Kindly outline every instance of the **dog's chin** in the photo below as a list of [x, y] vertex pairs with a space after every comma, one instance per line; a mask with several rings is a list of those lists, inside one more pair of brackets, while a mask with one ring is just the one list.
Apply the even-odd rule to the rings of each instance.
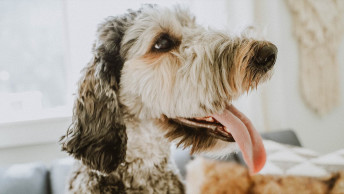
[[203, 155], [214, 158], [220, 158], [225, 156], [233, 152], [239, 152], [240, 150], [235, 142], [233, 137], [230, 132], [226, 131], [226, 127], [224, 126], [213, 118], [209, 116], [210, 117], [194, 118], [180, 118], [168, 119], [169, 125], [172, 125], [173, 130], [168, 132], [166, 136], [168, 139], [176, 143], [178, 147], [182, 146], [184, 148], [190, 147], [191, 154]]
[[175, 122], [173, 123], [178, 124], [185, 128], [187, 127], [191, 128], [195, 131], [203, 131], [210, 136], [214, 138], [229, 142], [235, 142], [234, 138], [233, 137], [229, 131], [227, 130], [225, 126], [224, 126], [214, 118], [211, 116], [206, 116], [208, 117], [204, 117], [186, 118], [179, 117], [172, 119], [170, 119], [170, 122]]
[[171, 130], [166, 133], [166, 137], [171, 141], [175, 142], [179, 148], [181, 146], [184, 148], [191, 147], [191, 153], [208, 153], [211, 155], [221, 155], [228, 154], [235, 149], [224, 149], [230, 145], [236, 145], [232, 142], [236, 142], [235, 141], [232, 135], [227, 128], [213, 117], [211, 116], [207, 116], [205, 117], [197, 117], [187, 118], [183, 117], [169, 118], [166, 117], [169, 125], [173, 126]]
[[168, 119], [167, 121], [170, 126], [170, 130], [166, 133], [165, 137], [170, 141], [176, 144], [177, 147], [190, 148], [191, 154], [199, 153], [203, 153], [214, 149], [211, 149], [216, 145], [218, 141], [223, 141], [219, 138], [223, 138], [224, 136], [216, 134], [213, 129], [210, 129], [206, 127], [196, 127], [192, 126], [188, 123], [189, 119], [185, 119], [186, 121], [180, 121], [180, 119]]

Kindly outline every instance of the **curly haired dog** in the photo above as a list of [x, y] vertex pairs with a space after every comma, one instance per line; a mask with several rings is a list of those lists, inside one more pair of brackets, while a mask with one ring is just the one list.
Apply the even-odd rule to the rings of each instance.
[[190, 147], [192, 152], [229, 153], [236, 148], [235, 140], [243, 152], [246, 161], [253, 172], [259, 171], [265, 163], [265, 151], [260, 137], [248, 119], [230, 103], [242, 94], [256, 87], [258, 83], [268, 79], [276, 59], [277, 49], [274, 45], [266, 41], [259, 41], [246, 37], [236, 37], [220, 32], [206, 29], [196, 24], [195, 19], [186, 9], [179, 7], [168, 8], [147, 5], [136, 11], [129, 10], [127, 14], [109, 18], [99, 26], [93, 50], [94, 57], [85, 69], [80, 82], [74, 109], [73, 121], [65, 136], [61, 137], [62, 149], [81, 161], [72, 176], [68, 189], [70, 193], [184, 193], [184, 187], [170, 157], [170, 145], [174, 140], [179, 146]]

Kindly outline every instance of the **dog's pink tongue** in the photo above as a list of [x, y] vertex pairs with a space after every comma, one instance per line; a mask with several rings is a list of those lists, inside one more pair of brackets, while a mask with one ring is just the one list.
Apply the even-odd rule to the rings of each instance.
[[257, 132], [249, 119], [242, 113], [232, 105], [221, 114], [216, 114], [212, 115], [214, 118], [227, 128], [228, 132], [230, 132], [237, 143], [239, 147], [242, 152], [244, 159], [249, 168], [252, 173], [256, 173], [260, 171], [263, 167], [266, 161], [266, 154], [262, 139], [258, 132]]

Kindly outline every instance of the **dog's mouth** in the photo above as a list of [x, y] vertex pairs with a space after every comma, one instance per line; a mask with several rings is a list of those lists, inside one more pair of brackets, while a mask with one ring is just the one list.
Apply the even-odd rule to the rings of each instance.
[[172, 119], [175, 123], [200, 130], [207, 130], [207, 133], [212, 136], [219, 139], [230, 142], [236, 142], [243, 154], [244, 159], [250, 170], [254, 173], [259, 172], [263, 167], [265, 163], [266, 159], [266, 155], [264, 146], [262, 142], [262, 139], [258, 132], [257, 132], [249, 119], [242, 113], [232, 105], [230, 105], [221, 113], [217, 113], [209, 116], [198, 118], [180, 118], [180, 117]]
[[224, 126], [213, 117], [212, 116], [209, 116], [205, 117], [185, 118], [180, 117], [173, 119], [172, 120], [179, 124], [187, 126], [193, 128], [202, 129], [206, 129], [209, 135], [222, 140], [230, 142], [235, 142], [234, 138], [233, 137], [227, 128]]

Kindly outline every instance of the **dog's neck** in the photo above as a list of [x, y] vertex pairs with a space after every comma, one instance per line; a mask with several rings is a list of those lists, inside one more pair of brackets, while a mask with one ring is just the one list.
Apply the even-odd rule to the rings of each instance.
[[[146, 189], [155, 184], [160, 181], [175, 178], [172, 180], [178, 180], [178, 175], [175, 174], [175, 167], [172, 163], [170, 157], [170, 143], [164, 137], [163, 131], [152, 121], [140, 121], [138, 122], [127, 122], [126, 129], [128, 139], [127, 143], [126, 160], [118, 167], [116, 174], [121, 177], [126, 177], [122, 180], [125, 187], [133, 189], [146, 188]], [[146, 193], [152, 193], [152, 191], [148, 192]]]
[[162, 162], [170, 159], [170, 143], [164, 138], [164, 134], [162, 130], [157, 126], [154, 120], [142, 120], [135, 122], [129, 122], [130, 124], [126, 126], [127, 128], [127, 132], [128, 140], [127, 145], [126, 160], [127, 164], [136, 160], [140, 160], [145, 167], [146, 168], [152, 168], [156, 165], [158, 165]]
[[170, 144], [164, 136], [163, 127], [153, 121], [149, 121], [144, 121], [132, 122], [127, 122], [126, 128], [127, 138], [128, 136], [126, 155], [125, 161], [119, 165], [117, 169], [111, 174], [112, 180], [118, 180], [119, 184], [124, 186], [124, 190], [128, 193], [176, 193], [180, 194], [184, 193], [184, 186], [174, 164], [170, 158]]

